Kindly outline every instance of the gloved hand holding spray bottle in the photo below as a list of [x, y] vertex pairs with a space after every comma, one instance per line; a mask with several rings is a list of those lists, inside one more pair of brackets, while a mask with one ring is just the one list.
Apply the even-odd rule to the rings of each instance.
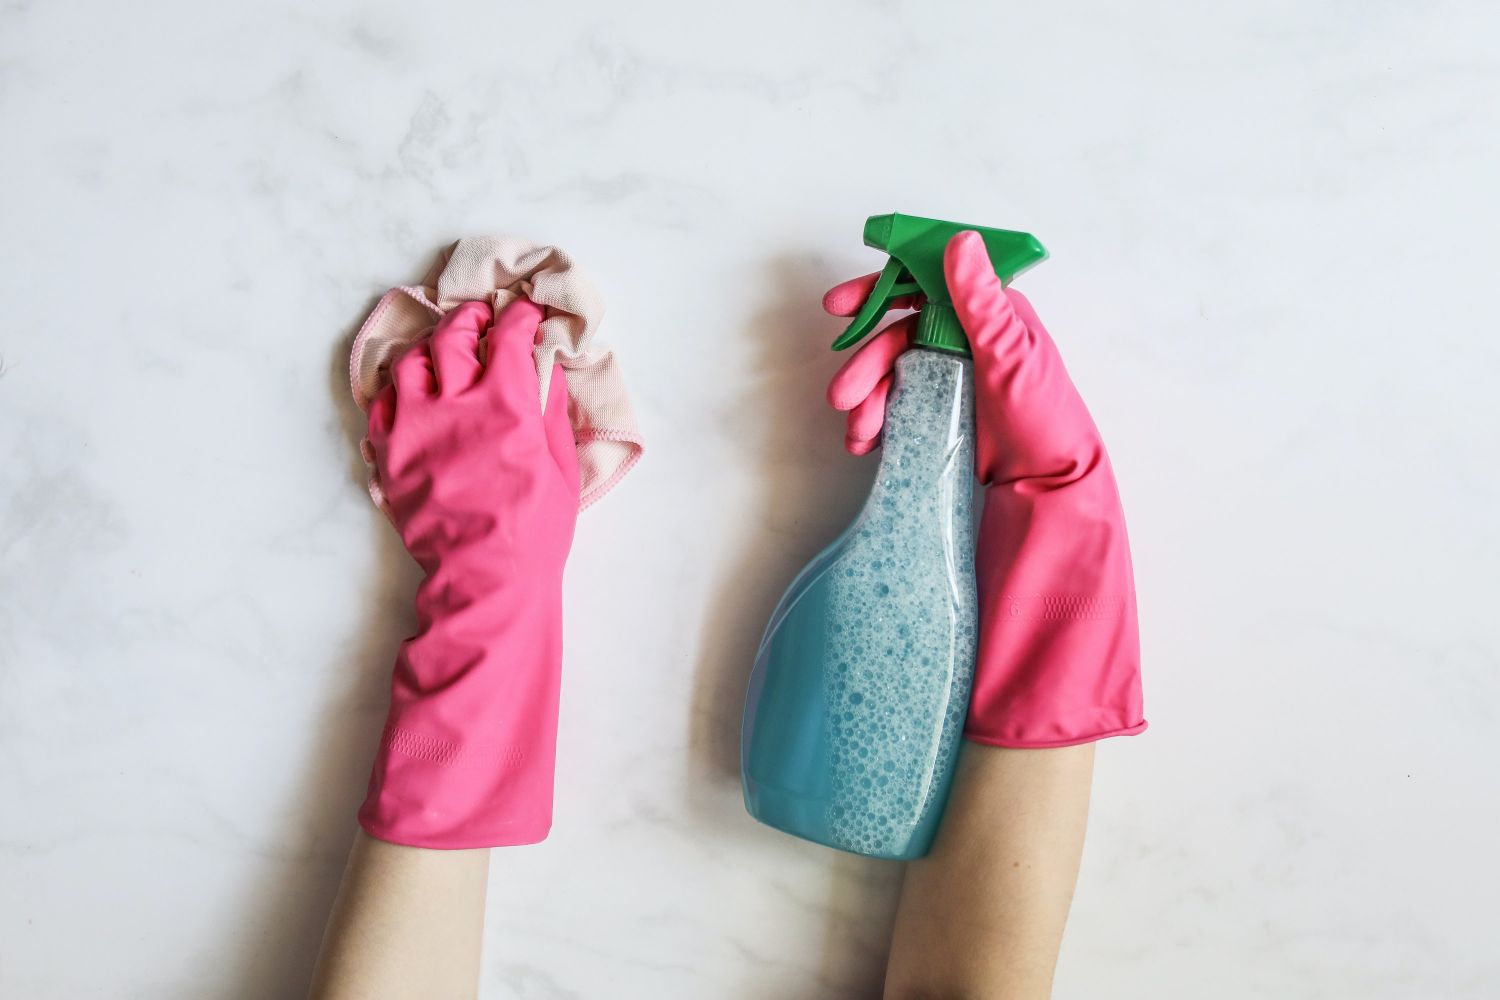
[[[1025, 300], [1001, 285], [1047, 255], [1031, 235], [897, 215], [869, 218], [864, 242], [891, 255], [877, 280], [844, 283], [824, 298], [830, 312], [858, 314], [833, 347], [841, 350], [864, 338], [889, 308], [918, 303], [921, 311], [878, 334], [834, 377], [829, 399], [850, 412], [848, 448], [862, 454], [882, 435], [883, 455], [870, 496], [856, 521], [796, 577], [767, 626], [751, 676], [742, 737], [742, 774], [747, 808], [757, 819], [801, 837], [855, 853], [894, 859], [920, 858], [931, 846], [946, 800], [962, 733], [980, 742], [1012, 747], [1058, 747], [1143, 730], [1133, 581], [1120, 504], [1104, 446], [1051, 341]], [[975, 563], [971, 467], [988, 488]]]

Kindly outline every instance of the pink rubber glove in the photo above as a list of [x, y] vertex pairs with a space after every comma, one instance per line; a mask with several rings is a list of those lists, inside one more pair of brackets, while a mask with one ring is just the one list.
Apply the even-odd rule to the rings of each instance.
[[[1100, 436], [1049, 335], [1024, 297], [1001, 286], [978, 234], [965, 231], [948, 242], [944, 260], [947, 285], [973, 351], [977, 433], [977, 475], [987, 489], [976, 554], [981, 631], [966, 736], [983, 744], [1032, 748], [1065, 746], [1143, 731], [1136, 604], [1124, 518], [1112, 470]], [[908, 316], [874, 337], [836, 374], [828, 389], [831, 404], [849, 413], [846, 447], [857, 455], [876, 447], [895, 358], [908, 348], [912, 324]], [[836, 315], [854, 315], [873, 285], [874, 275], [837, 285], [825, 295], [824, 308]]]
[[418, 342], [392, 365], [393, 383], [370, 405], [368, 437], [395, 528], [426, 575], [416, 594], [418, 633], [403, 643], [395, 665], [389, 714], [359, 820], [367, 832], [381, 840], [427, 848], [458, 849], [533, 843], [546, 838], [551, 822], [561, 651], [561, 581], [578, 511], [578, 469], [563, 372], [554, 370], [545, 412], [538, 406], [539, 386], [532, 351], [543, 310], [523, 298], [504, 309], [481, 343], [492, 314], [485, 302], [466, 302], [443, 316], [431, 336]]

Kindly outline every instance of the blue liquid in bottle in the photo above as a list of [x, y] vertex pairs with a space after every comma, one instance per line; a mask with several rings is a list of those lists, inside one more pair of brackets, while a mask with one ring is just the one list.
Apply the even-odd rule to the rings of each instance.
[[746, 807], [759, 821], [806, 839], [857, 854], [894, 859], [920, 858], [928, 851], [946, 802], [969, 698], [977, 635], [973, 545], [972, 486], [974, 427], [971, 362], [965, 357], [917, 348], [900, 356], [885, 417], [881, 463], [868, 499], [855, 522], [800, 573], [779, 603], [759, 647], [748, 693], [740, 750]]

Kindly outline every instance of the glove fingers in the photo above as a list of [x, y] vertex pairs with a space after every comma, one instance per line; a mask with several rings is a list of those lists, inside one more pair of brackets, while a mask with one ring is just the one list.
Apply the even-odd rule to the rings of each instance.
[[893, 381], [893, 374], [887, 374], [877, 384], [861, 403], [848, 413], [846, 435], [846, 449], [851, 443], [872, 444], [878, 439], [883, 426], [885, 406]]
[[535, 414], [540, 421], [539, 384], [534, 355], [535, 342], [543, 315], [541, 308], [525, 297], [517, 299], [501, 310], [487, 334], [487, 364], [480, 381], [519, 414]]
[[391, 366], [391, 375], [398, 400], [404, 398], [416, 398], [435, 395], [437, 386], [430, 350], [430, 339], [424, 336], [405, 351]]
[[373, 445], [386, 439], [390, 433], [394, 423], [395, 413], [396, 391], [394, 384], [384, 387], [371, 403], [367, 415], [367, 437]]
[[913, 317], [903, 317], [869, 340], [842, 366], [829, 383], [827, 397], [830, 405], [839, 410], [851, 410], [858, 406], [892, 370], [896, 359], [909, 348], [914, 321]]
[[543, 416], [549, 450], [559, 470], [570, 485], [574, 494], [578, 492], [580, 475], [578, 462], [577, 447], [569, 410], [569, 395], [564, 369], [560, 364], [554, 364], [547, 403]]
[[481, 334], [491, 321], [492, 313], [488, 304], [478, 301], [463, 302], [444, 315], [439, 321], [432, 335], [431, 351], [440, 395], [452, 395], [472, 387], [477, 382], [482, 370], [478, 354]]
[[977, 461], [980, 479], [987, 484], [1028, 479], [1054, 484], [1075, 481], [1098, 467], [1104, 451], [1088, 411], [1071, 380], [1055, 345], [1022, 294], [1002, 287], [979, 235], [968, 231], [950, 239], [945, 251], [945, 273], [956, 311], [973, 346], [978, 417], [980, 424]]
[[823, 297], [822, 304], [826, 312], [836, 316], [853, 316], [859, 311], [879, 277], [878, 271], [842, 282], [828, 290]]
[[982, 239], [976, 232], [966, 231], [957, 234], [947, 243], [944, 256], [945, 276], [955, 309], [973, 350], [976, 366], [1004, 359], [1008, 353], [1024, 347], [1027, 329], [1015, 312], [989, 257]]
[[[878, 272], [873, 272], [841, 283], [825, 293], [822, 302], [824, 310], [835, 316], [854, 316], [863, 305], [880, 276]], [[904, 309], [912, 307], [914, 300], [913, 296], [903, 296], [892, 301], [889, 309]]]

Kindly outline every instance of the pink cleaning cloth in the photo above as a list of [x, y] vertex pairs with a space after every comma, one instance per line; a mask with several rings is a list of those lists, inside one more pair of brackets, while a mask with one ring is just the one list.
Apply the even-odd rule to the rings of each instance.
[[[486, 301], [496, 315], [521, 295], [542, 306], [545, 312], [534, 353], [539, 380], [538, 411], [544, 408], [555, 363], [563, 369], [569, 396], [568, 411], [577, 449], [580, 474], [580, 511], [610, 491], [639, 459], [644, 447], [614, 353], [590, 347], [603, 313], [603, 298], [564, 250], [514, 237], [469, 237], [445, 249], [420, 285], [394, 287], [383, 296], [355, 337], [350, 360], [350, 390], [363, 411], [390, 381], [390, 365], [410, 344], [431, 331], [440, 317], [464, 301]], [[370, 469], [369, 488], [373, 500], [389, 513], [368, 441], [362, 441], [361, 452]]]

